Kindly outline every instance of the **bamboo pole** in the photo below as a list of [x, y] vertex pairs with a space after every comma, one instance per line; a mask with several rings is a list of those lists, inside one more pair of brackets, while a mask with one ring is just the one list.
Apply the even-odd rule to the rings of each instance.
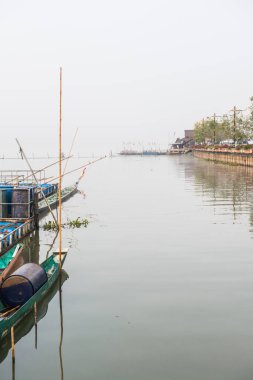
[[62, 167], [61, 163], [62, 151], [62, 69], [60, 66], [60, 92], [59, 113], [59, 175], [58, 196], [58, 205], [59, 209], [58, 216], [58, 220], [59, 240], [59, 253], [60, 265], [60, 269], [61, 271], [62, 263], [62, 231], [61, 227], [62, 221], [62, 201], [61, 197], [62, 183]]
[[2, 318], [12, 312], [18, 309], [20, 307], [18, 306], [15, 307], [10, 309], [5, 312], [4, 312], [0, 314], [0, 318]]
[[[102, 156], [104, 157], [101, 157], [93, 161], [83, 165], [66, 173], [61, 175], [61, 177], [63, 177], [67, 175], [72, 173], [81, 169], [83, 169], [90, 165], [95, 163], [105, 158], [107, 158], [107, 156]], [[55, 177], [55, 178], [52, 179], [55, 180], [59, 179], [59, 177]], [[45, 182], [45, 184], [49, 183], [50, 182]]]
[[14, 326], [12, 326], [11, 329], [11, 344], [12, 360], [12, 380], [15, 380], [15, 343], [14, 330]]
[[64, 374], [63, 359], [62, 349], [63, 343], [64, 326], [63, 315], [63, 309], [62, 290], [62, 272], [60, 272], [59, 278], [60, 284], [59, 291], [59, 295], [60, 313], [60, 333], [59, 352], [60, 361], [61, 375], [61, 380], [65, 379], [64, 378]]
[[[58, 164], [58, 159], [57, 161], [49, 165], [48, 165], [41, 169], [34, 171], [34, 174], [36, 174], [44, 170], [48, 169], [48, 168], [57, 164]], [[12, 182], [23, 176], [24, 175], [20, 175], [16, 177], [15, 177], [9, 181], [5, 183], [7, 184], [11, 184], [11, 182]], [[28, 179], [29, 178], [33, 176], [33, 174], [31, 174], [23, 178], [23, 181]], [[73, 156], [70, 156], [62, 158], [62, 162], [63, 161], [72, 157]], [[51, 176], [50, 178], [52, 178]]]
[[58, 216], [59, 246], [59, 250], [60, 272], [59, 276], [60, 286], [59, 290], [60, 302], [61, 324], [61, 334], [59, 348], [60, 361], [61, 373], [61, 380], [64, 380], [63, 363], [62, 351], [63, 335], [63, 325], [62, 302], [62, 291], [61, 287], [62, 283], [62, 201], [61, 197], [62, 183], [62, 167], [60, 159], [62, 155], [62, 68], [60, 68], [60, 96], [59, 119], [59, 171], [58, 202], [59, 211]]
[[35, 301], [34, 308], [34, 317], [35, 333], [35, 349], [37, 349], [37, 335], [38, 337], [37, 330], [37, 304]]

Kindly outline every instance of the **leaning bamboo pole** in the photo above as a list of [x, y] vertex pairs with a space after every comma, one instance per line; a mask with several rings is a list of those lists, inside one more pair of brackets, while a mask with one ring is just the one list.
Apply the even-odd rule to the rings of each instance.
[[[57, 161], [44, 167], [41, 169], [34, 171], [34, 174], [36, 174], [45, 170], [52, 166], [56, 165], [57, 163], [58, 165], [58, 159]], [[23, 177], [23, 175], [19, 175], [19, 176], [13, 178], [7, 182], [6, 183], [6, 184], [10, 184], [15, 181], [19, 179], [18, 178]], [[23, 178], [22, 179], [22, 181], [24, 181], [31, 177], [33, 177], [33, 174], [31, 174]], [[67, 160], [73, 156], [68, 156], [63, 158], [62, 157], [62, 161]]]
[[[39, 185], [38, 181], [30, 164], [19, 142], [17, 138], [16, 137], [16, 141], [20, 149], [20, 152], [24, 158], [30, 170], [37, 185], [38, 187]], [[52, 216], [57, 226], [57, 221], [48, 201], [43, 191], [41, 191], [41, 193]]]
[[[97, 159], [86, 164], [83, 164], [83, 165], [68, 172], [61, 175], [62, 178], [67, 175], [79, 170], [86, 168], [86, 167], [95, 163], [105, 158], [107, 158], [107, 156], [102, 156], [104, 157], [101, 157]], [[58, 180], [59, 178], [59, 176], [54, 178], [53, 179], [52, 181]], [[45, 182], [45, 184], [46, 184], [50, 182]]]

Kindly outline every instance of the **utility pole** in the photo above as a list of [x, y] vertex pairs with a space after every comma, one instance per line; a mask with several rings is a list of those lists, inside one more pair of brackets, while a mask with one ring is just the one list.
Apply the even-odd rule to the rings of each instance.
[[236, 115], [238, 112], [242, 112], [246, 110], [237, 109], [235, 105], [232, 110], [229, 111], [232, 112], [233, 112], [233, 142], [235, 146], [236, 140]]
[[204, 133], [205, 129], [205, 120], [203, 117], [202, 122], [203, 133], [204, 139], [205, 144], [206, 142], [205, 131]]
[[215, 112], [213, 116], [214, 124], [214, 136], [213, 141], [214, 139], [214, 146], [216, 142], [216, 116]]
[[214, 113], [213, 116], [211, 116], [213, 119], [214, 124], [213, 129], [213, 143], [215, 146], [216, 140], [216, 122], [217, 118], [222, 117], [223, 116], [216, 115], [216, 113]]

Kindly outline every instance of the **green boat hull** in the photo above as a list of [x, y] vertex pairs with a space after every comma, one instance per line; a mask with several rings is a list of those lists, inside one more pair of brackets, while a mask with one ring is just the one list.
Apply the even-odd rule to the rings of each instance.
[[[8, 315], [0, 318], [0, 339], [4, 338], [10, 331], [11, 328], [19, 323], [34, 307], [35, 303], [39, 303], [46, 295], [53, 285], [57, 280], [59, 275], [60, 269], [59, 257], [55, 255], [51, 255], [48, 259], [44, 261], [41, 265], [45, 270], [48, 276], [48, 281], [28, 300], [25, 304], [21, 306], [16, 310]], [[6, 309], [5, 305], [0, 301], [0, 313], [4, 313]], [[64, 255], [62, 259], [62, 265], [65, 258]]]
[[[46, 316], [50, 302], [54, 297], [59, 290], [59, 289], [68, 278], [68, 274], [63, 270], [61, 276], [61, 281], [55, 281], [53, 285], [42, 300], [37, 304], [37, 316], [36, 321], [37, 323]], [[14, 341], [15, 345], [26, 335], [31, 331], [35, 324], [35, 318], [33, 309], [31, 309], [29, 313], [21, 321], [15, 325], [14, 337]], [[11, 347], [11, 335], [9, 332], [4, 338], [0, 339], [0, 363], [2, 363], [6, 358]]]
[[[48, 208], [47, 203], [48, 202], [48, 203], [52, 209], [56, 207], [58, 204], [58, 193], [56, 193], [46, 198], [47, 200], [47, 201], [43, 200], [39, 202], [39, 213], [43, 213], [48, 211]], [[74, 195], [77, 191], [77, 187], [74, 185], [72, 186], [66, 187], [62, 189], [62, 202], [66, 201], [67, 200]]]
[[0, 272], [7, 268], [7, 267], [14, 258], [15, 256], [15, 251], [17, 254], [18, 250], [23, 246], [21, 244], [17, 244], [5, 253], [0, 257]]

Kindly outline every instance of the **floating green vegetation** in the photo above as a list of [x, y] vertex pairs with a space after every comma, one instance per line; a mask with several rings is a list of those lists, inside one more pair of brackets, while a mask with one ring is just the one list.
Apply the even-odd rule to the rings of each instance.
[[50, 221], [46, 222], [43, 226], [43, 230], [46, 231], [53, 231], [58, 229], [58, 225], [53, 221]]
[[[89, 222], [86, 218], [82, 219], [79, 217], [78, 218], [73, 220], [69, 220], [65, 223], [62, 224], [62, 228], [79, 228], [84, 227], [86, 228], [88, 226]], [[58, 228], [58, 224], [53, 221], [47, 221], [43, 226], [43, 230], [46, 231], [56, 231]]]
[[89, 222], [87, 219], [80, 219], [80, 217], [76, 218], [78, 219], [72, 220], [68, 220], [67, 225], [68, 227], [73, 228], [87, 227], [87, 226]]

